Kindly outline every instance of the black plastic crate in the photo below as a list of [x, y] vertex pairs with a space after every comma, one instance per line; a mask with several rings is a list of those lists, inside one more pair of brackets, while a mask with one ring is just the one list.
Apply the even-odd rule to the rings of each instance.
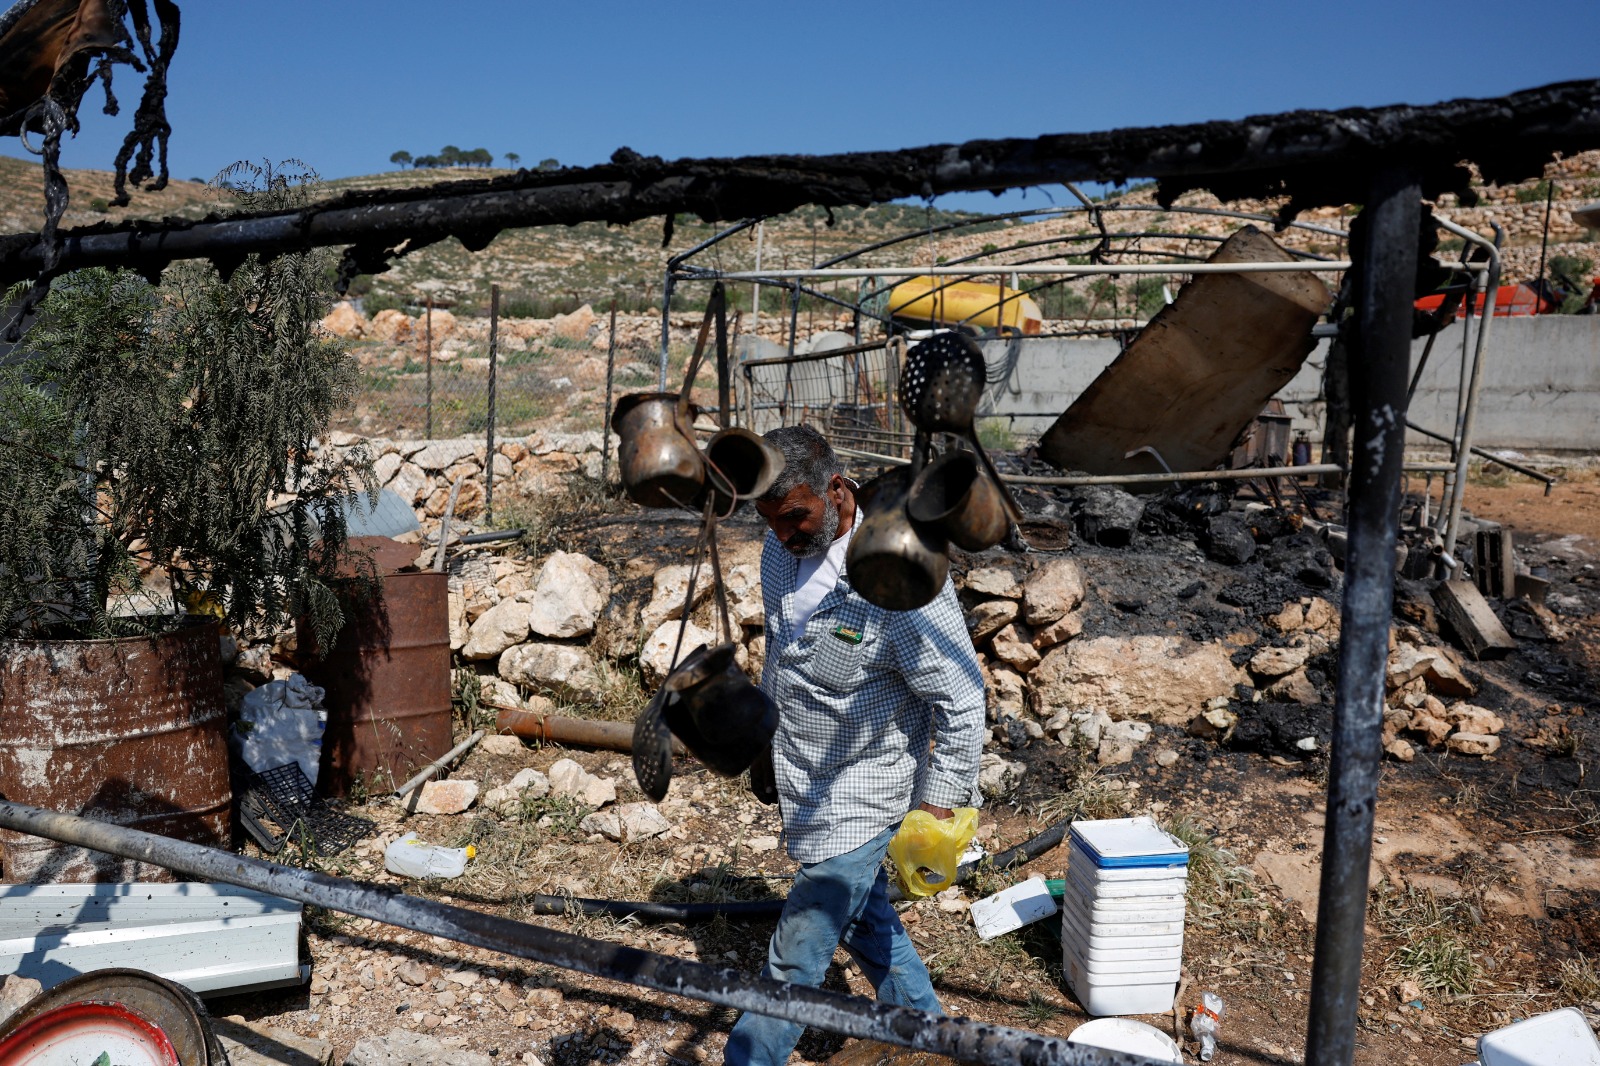
[[243, 779], [239, 808], [241, 819], [250, 837], [268, 854], [278, 854], [293, 835], [309, 845], [316, 855], [327, 857], [341, 853], [371, 833], [375, 827], [373, 822], [333, 810], [313, 795], [313, 786], [298, 763], [293, 762], [263, 772], [247, 771]]

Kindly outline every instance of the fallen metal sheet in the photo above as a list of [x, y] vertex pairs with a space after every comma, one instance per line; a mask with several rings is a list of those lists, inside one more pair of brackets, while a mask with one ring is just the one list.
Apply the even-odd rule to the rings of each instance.
[[298, 955], [301, 904], [244, 888], [194, 882], [184, 883], [0, 885], [0, 973], [37, 979], [47, 989], [77, 975], [101, 969], [136, 966], [204, 994], [236, 993], [299, 984], [302, 978]]
[[[1310, 330], [1332, 299], [1325, 284], [1311, 272], [1272, 273], [1208, 274], [1196, 277], [1144, 327], [1127, 349], [1081, 394], [1040, 440], [1039, 456], [1063, 469], [1099, 475], [1159, 472], [1158, 460], [1147, 453], [1128, 455], [1152, 447], [1173, 471], [1203, 471], [1224, 463], [1241, 431], [1254, 420], [1270, 397], [1291, 380], [1315, 345]], [[1246, 226], [1221, 244], [1208, 263], [1292, 262], [1290, 254], [1256, 227]]]

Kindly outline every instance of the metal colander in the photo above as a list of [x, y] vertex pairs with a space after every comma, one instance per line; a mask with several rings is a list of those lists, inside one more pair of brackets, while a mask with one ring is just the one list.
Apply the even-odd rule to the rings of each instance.
[[970, 432], [987, 376], [987, 368], [981, 351], [973, 341], [956, 332], [943, 332], [918, 343], [907, 350], [900, 383], [900, 402], [905, 413], [918, 428], [931, 433], [942, 431], [965, 435]]

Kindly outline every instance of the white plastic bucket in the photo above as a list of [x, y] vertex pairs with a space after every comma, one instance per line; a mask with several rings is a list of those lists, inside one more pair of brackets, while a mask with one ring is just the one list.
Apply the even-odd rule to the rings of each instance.
[[1154, 1027], [1144, 1023], [1121, 1018], [1103, 1018], [1082, 1024], [1066, 1038], [1071, 1043], [1142, 1056], [1155, 1061], [1179, 1064], [1183, 1062], [1181, 1048], [1171, 1037]]

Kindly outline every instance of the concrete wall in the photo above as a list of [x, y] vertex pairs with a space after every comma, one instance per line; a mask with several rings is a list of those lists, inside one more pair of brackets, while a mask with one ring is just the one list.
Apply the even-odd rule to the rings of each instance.
[[[1547, 316], [1496, 320], [1491, 325], [1483, 372], [1475, 442], [1481, 446], [1519, 449], [1600, 451], [1600, 316]], [[1046, 339], [1024, 342], [1011, 379], [991, 389], [984, 411], [1019, 414], [1013, 424], [1019, 433], [1042, 433], [1119, 353], [1118, 343], [1108, 339]], [[1453, 425], [1460, 382], [1463, 325], [1457, 321], [1439, 334], [1411, 408], [1412, 422], [1447, 434]], [[1295, 420], [1294, 430], [1304, 429], [1317, 439], [1323, 412], [1319, 395], [1329, 342], [1321, 341], [1297, 376], [1278, 394]], [[1003, 357], [1006, 342], [989, 342], [986, 352], [992, 365]], [[1425, 341], [1416, 341], [1413, 348], [1413, 367], [1421, 354]], [[1474, 321], [1468, 343], [1475, 344], [1477, 325]]]

